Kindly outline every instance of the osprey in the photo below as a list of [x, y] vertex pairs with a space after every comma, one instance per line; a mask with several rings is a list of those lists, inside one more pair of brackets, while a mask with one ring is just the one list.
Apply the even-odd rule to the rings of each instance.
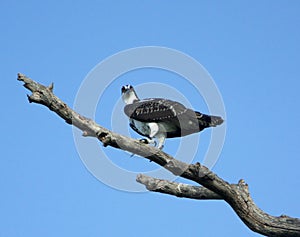
[[148, 138], [140, 140], [146, 143], [152, 143], [157, 144], [153, 139], [153, 138], [157, 139], [158, 143], [157, 148], [162, 149], [166, 138], [180, 137], [199, 132], [208, 127], [214, 127], [223, 123], [223, 119], [218, 116], [212, 116], [203, 114], [185, 107], [185, 106], [178, 102], [166, 99], [158, 98], [152, 98], [141, 100], [138, 97], [132, 85], [127, 85], [122, 87], [121, 91], [122, 93], [122, 98], [125, 103], [124, 112], [129, 118], [129, 124], [131, 128], [139, 134]]

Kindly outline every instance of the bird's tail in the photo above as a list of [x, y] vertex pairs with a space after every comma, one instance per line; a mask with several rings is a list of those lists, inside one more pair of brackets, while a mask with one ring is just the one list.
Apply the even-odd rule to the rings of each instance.
[[201, 112], [196, 112], [196, 116], [199, 122], [199, 125], [205, 127], [214, 127], [223, 123], [224, 120], [219, 116], [213, 116], [200, 113]]

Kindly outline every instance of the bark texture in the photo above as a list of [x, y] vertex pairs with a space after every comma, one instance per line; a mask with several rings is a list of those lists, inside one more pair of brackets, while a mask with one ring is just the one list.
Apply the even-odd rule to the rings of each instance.
[[137, 140], [113, 132], [99, 125], [92, 120], [77, 113], [69, 107], [53, 93], [53, 84], [47, 87], [32, 80], [24, 75], [19, 73], [18, 80], [24, 82], [24, 86], [33, 93], [27, 96], [30, 102], [44, 105], [57, 114], [68, 123], [83, 131], [83, 136], [91, 136], [100, 140], [104, 146], [109, 146], [131, 152], [154, 162], [168, 170], [174, 174], [193, 181], [203, 186], [195, 186], [163, 180], [157, 179], [143, 175], [137, 175], [137, 181], [144, 185], [150, 191], [163, 193], [176, 196], [200, 200], [204, 199], [219, 200], [223, 200], [229, 204], [244, 223], [253, 231], [266, 236], [272, 236], [293, 237], [300, 236], [300, 219], [289, 217], [285, 215], [277, 216], [272, 216], [264, 212], [256, 206], [250, 195], [247, 184], [241, 179], [238, 184], [231, 184], [222, 179], [207, 168], [199, 163], [193, 164], [187, 164], [178, 160], [158, 149], [154, 147], [144, 144]]

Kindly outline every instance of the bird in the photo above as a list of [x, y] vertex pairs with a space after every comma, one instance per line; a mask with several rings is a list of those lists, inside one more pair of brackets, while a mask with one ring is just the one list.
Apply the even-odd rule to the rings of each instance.
[[215, 127], [222, 124], [224, 120], [219, 116], [207, 115], [191, 109], [187, 108], [179, 102], [162, 98], [155, 98], [139, 99], [133, 85], [124, 85], [121, 89], [122, 99], [125, 104], [124, 109], [124, 113], [129, 117], [129, 126], [140, 135], [147, 138], [140, 139], [140, 141], [149, 144], [153, 144], [159, 149], [163, 149], [166, 138], [172, 138], [185, 136], [202, 131], [204, 128]]

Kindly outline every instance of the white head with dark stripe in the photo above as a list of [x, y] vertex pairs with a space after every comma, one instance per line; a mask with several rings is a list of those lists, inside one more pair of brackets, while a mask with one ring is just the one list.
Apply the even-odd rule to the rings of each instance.
[[135, 102], [139, 101], [139, 99], [132, 85], [126, 85], [124, 86], [123, 86], [121, 90], [122, 96], [123, 101], [127, 104], [131, 104]]

